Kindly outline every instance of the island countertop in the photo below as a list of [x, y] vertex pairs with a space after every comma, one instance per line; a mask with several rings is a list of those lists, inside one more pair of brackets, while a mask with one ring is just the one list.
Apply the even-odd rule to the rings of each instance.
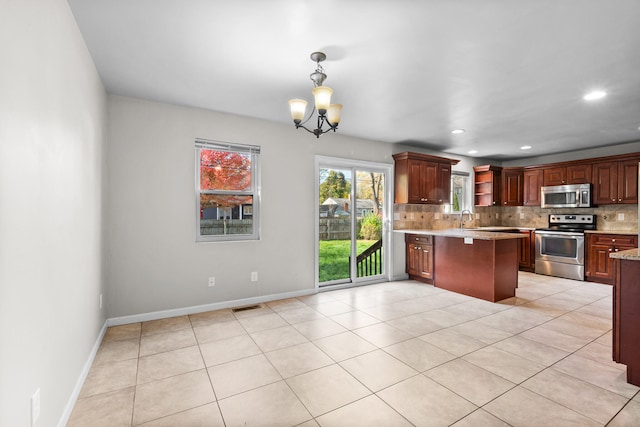
[[640, 261], [640, 249], [638, 248], [633, 248], [635, 249], [631, 249], [617, 252], [611, 252], [609, 256], [611, 257], [609, 258], [615, 258], [625, 260]]
[[426, 235], [459, 238], [470, 238], [478, 240], [503, 240], [524, 238], [523, 234], [515, 233], [496, 232], [490, 231], [484, 231], [476, 229], [463, 229], [456, 228], [452, 229], [433, 230], [421, 229], [412, 229], [394, 230], [394, 232], [409, 234]]

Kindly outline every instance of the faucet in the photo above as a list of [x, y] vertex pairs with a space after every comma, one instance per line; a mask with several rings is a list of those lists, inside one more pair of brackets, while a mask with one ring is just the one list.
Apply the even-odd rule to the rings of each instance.
[[470, 210], [464, 209], [466, 210], [461, 211], [460, 214], [460, 226], [459, 228], [463, 229], [463, 217], [466, 212], [469, 216], [469, 220], [473, 220], [472, 213]]

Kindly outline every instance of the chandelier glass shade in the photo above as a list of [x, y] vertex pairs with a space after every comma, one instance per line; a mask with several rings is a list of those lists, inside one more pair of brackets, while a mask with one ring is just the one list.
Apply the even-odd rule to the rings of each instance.
[[[320, 63], [326, 59], [326, 55], [321, 52], [315, 52], [311, 54], [311, 58], [317, 65], [316, 70], [310, 75], [310, 79], [314, 82], [314, 88], [311, 90], [314, 97], [314, 107], [310, 115], [304, 120], [306, 109], [307, 101], [302, 99], [293, 99], [289, 100], [291, 115], [296, 128], [302, 128], [309, 132], [314, 134], [317, 138], [321, 135], [330, 131], [336, 131], [340, 120], [342, 104], [331, 104], [332, 89], [322, 84], [327, 77]], [[311, 130], [304, 126], [311, 118], [316, 111], [318, 113], [316, 129]]]

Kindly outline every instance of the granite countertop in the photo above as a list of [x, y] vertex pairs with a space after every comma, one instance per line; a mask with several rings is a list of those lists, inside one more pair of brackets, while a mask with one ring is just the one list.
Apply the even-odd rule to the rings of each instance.
[[629, 235], [637, 235], [639, 231], [628, 231], [630, 230], [625, 231], [597, 230], [585, 230], [585, 233], [598, 234], [608, 234]]
[[477, 227], [466, 229], [469, 230], [485, 231], [488, 232], [495, 231], [497, 232], [509, 230], [522, 230], [533, 231], [536, 229], [532, 227], [509, 226], [487, 226], [485, 227]]
[[640, 261], [640, 249], [636, 248], [632, 249], [626, 250], [623, 251], [615, 252], [610, 253], [610, 258], [615, 258], [625, 260], [631, 260]]
[[[508, 233], [485, 231], [481, 231], [477, 229], [465, 229], [453, 228], [455, 229], [431, 230], [420, 229], [418, 230], [393, 230], [396, 232], [408, 234], [417, 234], [437, 236], [459, 238], [470, 238], [478, 240], [500, 240], [524, 238], [524, 235], [517, 233]], [[503, 229], [516, 229], [513, 227], [506, 227]]]

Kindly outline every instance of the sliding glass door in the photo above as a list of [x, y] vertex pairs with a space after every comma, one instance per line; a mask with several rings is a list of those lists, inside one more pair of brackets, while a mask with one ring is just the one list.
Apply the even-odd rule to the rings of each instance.
[[317, 263], [317, 285], [321, 287], [380, 281], [388, 276], [388, 262], [389, 222], [391, 204], [387, 186], [387, 179], [391, 172], [391, 165], [321, 157], [316, 159], [318, 205], [317, 214]]

